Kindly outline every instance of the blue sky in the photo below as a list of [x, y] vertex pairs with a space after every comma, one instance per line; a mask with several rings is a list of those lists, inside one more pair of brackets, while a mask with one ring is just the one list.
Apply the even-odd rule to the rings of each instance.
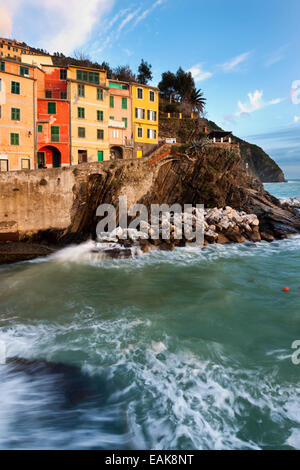
[[300, 63], [298, 55], [300, 40], [299, 30], [300, 0], [215, 0], [211, 2], [199, 0], [45, 0], [41, 2], [37, 0], [0, 0], [0, 35], [15, 37], [37, 47], [43, 47], [51, 51], [58, 50], [70, 55], [75, 50], [82, 50], [98, 61], [106, 60], [112, 65], [129, 64], [135, 71], [142, 57], [153, 65], [154, 84], [158, 83], [162, 72], [168, 70], [176, 71], [179, 66], [192, 71], [198, 87], [202, 89], [207, 99], [207, 117], [226, 129], [231, 130], [240, 137], [262, 146], [282, 167], [288, 178], [300, 178]]

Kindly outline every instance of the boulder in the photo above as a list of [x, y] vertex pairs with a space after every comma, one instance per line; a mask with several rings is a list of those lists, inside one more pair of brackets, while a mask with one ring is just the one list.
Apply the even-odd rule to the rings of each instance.
[[237, 230], [230, 229], [225, 232], [226, 239], [227, 238], [231, 241], [237, 243], [244, 243], [246, 240], [246, 238]]

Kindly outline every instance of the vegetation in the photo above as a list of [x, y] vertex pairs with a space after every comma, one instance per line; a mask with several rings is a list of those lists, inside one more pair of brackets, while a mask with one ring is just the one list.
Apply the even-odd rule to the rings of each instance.
[[148, 84], [148, 82], [152, 80], [153, 77], [151, 69], [153, 67], [142, 59], [141, 63], [138, 69], [138, 72], [137, 81], [142, 84]]
[[158, 86], [163, 100], [165, 100], [164, 108], [165, 112], [174, 112], [173, 110], [184, 112], [194, 112], [198, 114], [203, 114], [206, 101], [201, 90], [196, 88], [194, 79], [193, 78], [191, 72], [185, 72], [180, 66], [175, 75], [173, 72], [169, 71], [162, 73], [162, 78]]

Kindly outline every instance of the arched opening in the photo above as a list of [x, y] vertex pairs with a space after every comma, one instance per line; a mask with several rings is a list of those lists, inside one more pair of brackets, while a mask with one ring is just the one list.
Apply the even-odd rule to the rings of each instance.
[[123, 159], [123, 151], [122, 147], [116, 146], [114, 146], [110, 148], [110, 158], [113, 160], [118, 160]]
[[39, 149], [38, 154], [38, 168], [46, 168], [48, 167], [57, 168], [61, 166], [61, 152], [56, 147], [52, 146], [46, 146]]

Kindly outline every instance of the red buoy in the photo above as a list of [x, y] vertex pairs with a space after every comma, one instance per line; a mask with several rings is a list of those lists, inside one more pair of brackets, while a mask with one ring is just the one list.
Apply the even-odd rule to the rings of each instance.
[[283, 291], [285, 292], [289, 292], [290, 290], [290, 288], [288, 287], [283, 287]]

